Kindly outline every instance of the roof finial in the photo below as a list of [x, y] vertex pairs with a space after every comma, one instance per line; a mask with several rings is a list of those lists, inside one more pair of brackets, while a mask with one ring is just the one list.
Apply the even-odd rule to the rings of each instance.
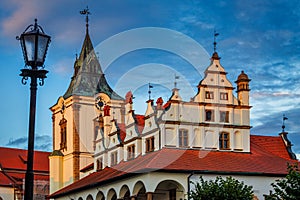
[[284, 113], [283, 116], [283, 121], [282, 128], [282, 132], [285, 132], [284, 128], [285, 130], [285, 120], [289, 120], [288, 119], [285, 115]]
[[174, 78], [174, 88], [177, 88], [177, 81], [176, 80], [180, 78], [178, 75], [177, 77], [175, 73]]
[[90, 14], [89, 9], [87, 5], [86, 9], [85, 9], [81, 11], [80, 12], [81, 15], [86, 15], [86, 33], [88, 33], [89, 20], [89, 16], [91, 13]]
[[151, 88], [153, 88], [153, 87], [149, 82], [148, 88], [149, 100], [151, 100]]
[[216, 30], [214, 30], [214, 44], [213, 42], [214, 48], [214, 52], [216, 52], [216, 45], [217, 47], [216, 37], [219, 36], [219, 33], [216, 32]]

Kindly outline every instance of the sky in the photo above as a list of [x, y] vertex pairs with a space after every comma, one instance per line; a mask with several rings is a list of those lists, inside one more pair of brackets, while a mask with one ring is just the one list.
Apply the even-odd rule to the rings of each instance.
[[205, 0], [201, 1], [187, 0], [154, 0], [150, 1], [132, 0], [54, 0], [50, 1], [30, 0], [23, 1], [15, 0], [2, 0], [0, 4], [0, 63], [1, 97], [0, 146], [27, 148], [29, 104], [29, 84], [23, 86], [19, 74], [24, 65], [23, 57], [19, 43], [16, 39], [35, 18], [52, 40], [46, 58], [45, 67], [49, 72], [44, 86], [38, 87], [35, 140], [35, 149], [52, 151], [52, 125], [50, 108], [66, 90], [73, 72], [73, 66], [76, 55], [80, 53], [85, 34], [85, 17], [78, 12], [88, 7], [90, 11], [89, 32], [104, 72], [109, 83], [121, 96], [125, 96], [127, 90], [132, 90], [135, 97], [134, 104], [138, 113], [143, 114], [148, 94], [147, 83], [151, 82], [154, 87], [151, 94], [154, 99], [162, 96], [166, 102], [176, 76], [180, 77], [176, 82], [186, 102], [196, 94], [196, 86], [203, 77], [203, 72], [210, 62], [209, 58], [213, 51], [214, 29], [220, 34], [217, 38], [217, 49], [222, 65], [228, 73], [227, 77], [233, 84], [243, 69], [250, 79], [251, 127], [251, 134], [277, 136], [281, 131], [283, 113], [288, 119], [285, 123], [289, 138], [294, 145], [292, 150], [300, 156], [300, 80], [300, 12], [300, 2], [296, 0], [235, 0], [227, 1]]

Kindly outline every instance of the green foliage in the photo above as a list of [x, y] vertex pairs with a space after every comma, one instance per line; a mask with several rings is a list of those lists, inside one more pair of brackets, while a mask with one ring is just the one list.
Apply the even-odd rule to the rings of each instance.
[[248, 200], [252, 200], [253, 198], [253, 193], [252, 186], [243, 185], [245, 184], [231, 177], [226, 177], [226, 179], [224, 179], [220, 177], [216, 177], [216, 179], [214, 180], [205, 181], [201, 176], [198, 183], [191, 182], [195, 187], [195, 189], [191, 191], [189, 195], [190, 199], [195, 200]]
[[273, 194], [271, 190], [270, 193], [265, 199], [268, 200], [299, 200], [300, 198], [300, 172], [297, 164], [291, 165], [288, 164], [288, 173], [286, 177], [282, 179], [277, 180], [273, 183], [271, 184], [274, 190]]

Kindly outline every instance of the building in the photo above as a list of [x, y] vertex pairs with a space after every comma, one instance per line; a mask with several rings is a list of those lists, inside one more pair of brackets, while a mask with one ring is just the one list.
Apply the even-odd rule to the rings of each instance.
[[196, 181], [200, 175], [207, 179], [214, 178], [218, 175], [223, 176], [232, 176], [254, 187], [255, 196], [260, 199], [271, 190], [270, 183], [279, 178], [285, 176], [287, 163], [297, 162], [291, 149], [291, 145], [287, 138], [287, 133], [283, 131], [278, 137], [250, 135], [250, 80], [243, 70], [235, 82], [237, 96], [234, 95], [235, 87], [226, 77], [227, 73], [221, 63], [217, 51], [212, 54], [211, 61], [198, 85], [198, 91], [189, 101], [185, 101], [181, 98], [179, 89], [174, 87], [170, 99], [164, 100], [160, 97], [156, 100], [150, 99], [146, 102], [147, 108], [144, 115], [139, 115], [134, 112], [133, 94], [129, 91], [124, 98], [115, 93], [108, 84], [102, 71], [101, 66], [93, 50], [93, 46], [89, 36], [87, 24], [86, 34], [80, 55], [74, 63], [74, 73], [68, 89], [64, 95], [60, 97], [55, 105], [51, 107], [53, 124], [53, 152], [50, 157], [50, 199], [99, 200], [132, 199], [168, 199], [172, 200], [187, 199], [187, 194], [192, 188], [190, 181]]
[[[0, 147], [0, 200], [22, 200], [24, 191], [25, 184], [25, 180], [27, 156], [27, 150], [11, 148]], [[34, 172], [34, 199], [39, 200], [47, 199], [46, 196], [49, 195], [49, 157], [50, 153], [48, 152], [34, 151], [34, 160], [35, 160], [33, 168]]]

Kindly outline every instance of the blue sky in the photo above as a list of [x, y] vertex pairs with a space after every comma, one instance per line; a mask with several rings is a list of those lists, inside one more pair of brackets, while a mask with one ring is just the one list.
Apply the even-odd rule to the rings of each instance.
[[[180, 1], [154, 0], [150, 1], [130, 0], [105, 0], [101, 1], [89, 0], [54, 0], [50, 1], [30, 0], [25, 1], [13, 0], [5, 0], [0, 2], [0, 57], [1, 61], [0, 72], [1, 87], [2, 91], [0, 109], [2, 111], [0, 123], [1, 130], [0, 145], [14, 147], [27, 148], [27, 142], [29, 99], [29, 86], [21, 85], [21, 79], [18, 75], [24, 64], [23, 58], [19, 43], [15, 38], [36, 18], [47, 34], [52, 35], [52, 40], [47, 56], [45, 65], [49, 73], [44, 86], [38, 88], [36, 132], [35, 149], [51, 150], [52, 132], [50, 107], [55, 104], [57, 100], [66, 90], [73, 72], [73, 65], [75, 58], [75, 54], [80, 52], [85, 33], [85, 18], [78, 13], [88, 5], [92, 14], [90, 16], [90, 34], [95, 47], [117, 34], [133, 29], [147, 27], [161, 28], [174, 31], [192, 39], [196, 41], [211, 55], [213, 51], [213, 32], [215, 28], [219, 32], [217, 49], [223, 65], [228, 73], [228, 77], [233, 84], [242, 69], [251, 77], [251, 116], [252, 134], [269, 135], [277, 135], [281, 130], [283, 113], [289, 118], [286, 122], [286, 129], [289, 133], [289, 137], [294, 145], [293, 150], [300, 155], [300, 127], [299, 123], [300, 111], [300, 56], [300, 34], [299, 30], [300, 22], [300, 2], [296, 0], [283, 1], [277, 0], [262, 1], [256, 0], [208, 1]], [[160, 49], [152, 49], [146, 48], [130, 52], [115, 60], [105, 71], [109, 83], [114, 87], [131, 72], [149, 74], [147, 70], [151, 67], [164, 66], [172, 76], [174, 72], [180, 74], [179, 89], [181, 82], [189, 82], [195, 92], [196, 86], [203, 76], [203, 71], [195, 70], [188, 62], [177, 55]], [[169, 85], [174, 83], [171, 77], [163, 83], [152, 80], [150, 75], [150, 82], [157, 83], [157, 89], [153, 89], [153, 97], [157, 99], [162, 91], [163, 98], [167, 100], [169, 89], [163, 85]], [[143, 103], [147, 97], [147, 88], [144, 82], [135, 92], [135, 105]], [[204, 59], [201, 68], [208, 66], [209, 60]], [[189, 47], [183, 44], [181, 48], [190, 51]], [[100, 62], [104, 52], [99, 52]], [[145, 111], [137, 109], [141, 114]]]

